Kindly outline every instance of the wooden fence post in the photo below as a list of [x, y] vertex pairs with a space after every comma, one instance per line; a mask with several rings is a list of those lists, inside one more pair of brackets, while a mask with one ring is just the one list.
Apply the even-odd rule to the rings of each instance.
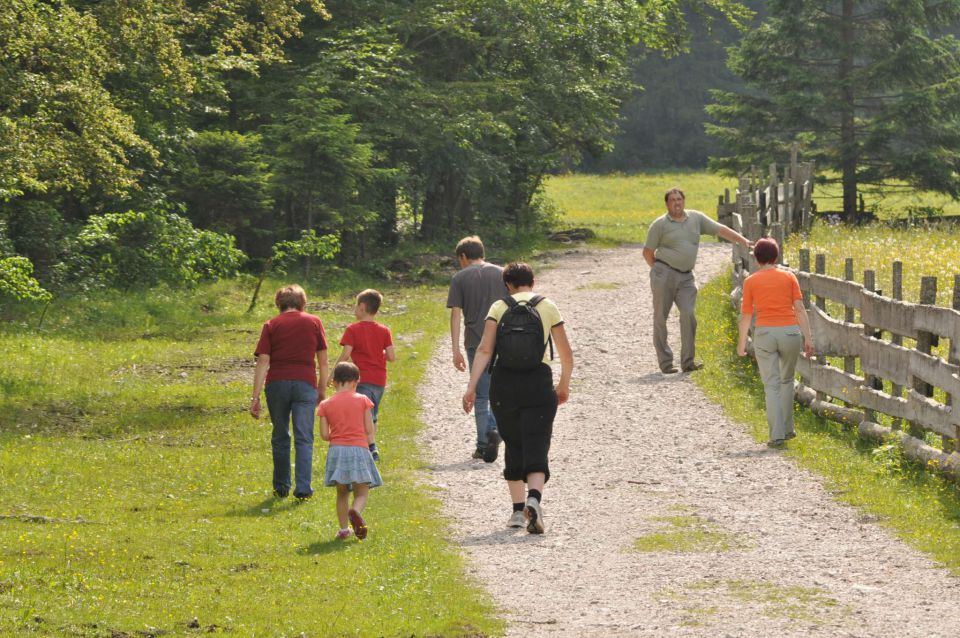
[[[893, 262], [892, 267], [892, 275], [891, 296], [893, 300], [902, 301], [903, 296], [902, 289], [902, 262], [898, 260]], [[902, 398], [903, 387], [895, 383], [892, 384], [891, 395], [897, 398]], [[898, 345], [903, 345], [903, 336], [895, 333], [891, 335], [891, 343]], [[892, 420], [892, 430], [900, 430], [904, 422], [899, 417]]]
[[[844, 274], [844, 280], [849, 281], [854, 281], [854, 267], [853, 258], [848, 257], [845, 259]], [[845, 373], [852, 374], [856, 372], [856, 357], [847, 355], [843, 359], [843, 368]], [[850, 306], [844, 306], [844, 321], [852, 324], [855, 320], [855, 308]], [[844, 405], [851, 407], [857, 407], [854, 403], [844, 401]]]
[[[874, 292], [876, 288], [875, 283], [875, 270], [865, 270], [863, 274], [863, 284], [865, 291]], [[877, 382], [877, 378], [872, 375], [864, 374], [864, 385], [872, 389], [876, 389]], [[865, 420], [871, 422], [875, 422], [876, 417], [874, 411], [870, 409], [864, 409]], [[868, 325], [864, 324], [864, 334], [869, 337], [874, 336], [875, 329]]]
[[[943, 442], [943, 452], [948, 453], [955, 451], [960, 451], [960, 426], [955, 426], [955, 436], [951, 438], [944, 437]], [[960, 364], [960, 343], [956, 343], [956, 340], [951, 338], [948, 357], [948, 361], [953, 364]], [[954, 280], [952, 306], [953, 310], [960, 310], [960, 274], [954, 274]], [[955, 400], [952, 395], [947, 395], [947, 405], [951, 405], [951, 409], [957, 409], [953, 407]]]
[[[923, 276], [921, 280], [921, 286], [919, 304], [924, 305], [936, 305], [937, 278], [932, 276]], [[933, 334], [926, 331], [917, 331], [916, 350], [924, 354], [930, 354], [933, 343]], [[933, 396], [933, 387], [917, 377], [913, 377], [912, 384], [914, 390], [928, 397]], [[915, 423], [910, 423], [910, 434], [923, 440], [924, 429]]]
[[[806, 248], [799, 249], [799, 270], [802, 272], [810, 272], [810, 251]], [[802, 292], [804, 306], [809, 308], [809, 292]]]
[[[822, 252], [815, 255], [815, 270], [816, 274], [825, 274], [826, 266], [826, 257]], [[815, 302], [816, 306], [821, 310], [825, 311], [826, 305], [826, 299], [823, 297], [818, 295]], [[815, 358], [815, 362], [821, 365], [826, 364], [826, 356], [820, 355]], [[818, 401], [826, 401], [827, 396], [825, 393], [819, 391], [815, 394]]]

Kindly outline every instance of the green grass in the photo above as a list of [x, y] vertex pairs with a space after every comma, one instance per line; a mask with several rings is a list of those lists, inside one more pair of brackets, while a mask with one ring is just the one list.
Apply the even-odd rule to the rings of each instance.
[[[863, 193], [865, 208], [875, 213], [880, 220], [898, 219], [910, 216], [910, 213], [930, 209], [944, 215], [960, 215], [960, 201], [955, 201], [948, 195], [924, 191], [916, 192], [903, 185], [886, 189], [884, 192], [868, 191]], [[842, 209], [842, 185], [838, 182], [829, 184], [816, 184], [814, 191], [815, 197], [820, 211], [837, 211]], [[837, 179], [838, 175], [833, 174], [832, 178]]]
[[700, 210], [712, 217], [716, 216], [717, 197], [727, 188], [735, 186], [733, 180], [705, 172], [675, 171], [651, 174], [623, 175], [564, 175], [551, 177], [546, 183], [546, 196], [563, 211], [562, 220], [564, 227], [589, 227], [595, 231], [601, 244], [615, 244], [625, 242], [639, 243], [644, 241], [649, 224], [665, 212], [663, 195], [667, 189], [677, 185], [685, 192], [687, 208]]
[[[372, 491], [367, 516], [372, 532], [366, 541], [333, 542], [337, 527], [332, 490], [321, 487], [325, 448], [318, 438], [314, 460], [315, 499], [303, 504], [271, 498], [269, 425], [245, 414], [252, 377], [252, 351], [262, 322], [273, 314], [269, 292], [250, 316], [242, 312], [249, 300], [250, 282], [228, 282], [181, 294], [154, 292], [122, 299], [68, 302], [50, 310], [44, 330], [7, 324], [0, 335], [5, 361], [0, 373], [0, 533], [0, 635], [89, 636], [186, 635], [217, 631], [239, 636], [485, 635], [503, 632], [488, 596], [466, 577], [460, 552], [446, 541], [448, 533], [433, 492], [417, 475], [423, 464], [414, 440], [420, 428], [416, 390], [433, 345], [447, 330], [442, 290], [435, 288], [386, 288], [382, 319], [394, 332], [399, 350], [381, 412], [381, 469], [387, 485]], [[349, 321], [352, 295], [366, 285], [345, 277], [341, 287], [323, 292], [320, 309], [336, 357], [340, 332]], [[27, 516], [45, 517], [53, 522], [31, 522]]]
[[666, 590], [660, 593], [681, 603], [684, 607], [684, 616], [681, 622], [686, 626], [707, 626], [712, 619], [726, 608], [733, 607], [739, 609], [752, 608], [764, 616], [817, 625], [838, 620], [852, 611], [817, 587], [786, 586], [761, 581], [743, 580], [704, 580], [692, 583], [681, 589]]
[[[960, 491], [957, 486], [916, 465], [905, 462], [887, 448], [876, 448], [858, 437], [855, 431], [816, 416], [804, 409], [797, 412], [796, 425], [799, 436], [788, 443], [785, 453], [794, 459], [799, 466], [812, 470], [826, 478], [828, 487], [840, 499], [861, 508], [881, 524], [890, 528], [912, 546], [927, 553], [960, 575]], [[728, 301], [729, 276], [720, 276], [702, 288], [698, 301], [698, 352], [707, 364], [706, 368], [692, 376], [708, 396], [722, 406], [730, 417], [746, 425], [757, 442], [768, 438], [762, 385], [750, 359], [737, 357], [734, 350], [737, 331], [736, 314]]]
[[812, 270], [816, 253], [825, 254], [827, 275], [843, 278], [846, 257], [853, 258], [854, 279], [862, 283], [864, 270], [871, 269], [876, 272], [877, 287], [889, 296], [892, 292], [892, 265], [895, 260], [903, 262], [903, 298], [907, 301], [918, 302], [921, 276], [938, 276], [938, 305], [950, 306], [953, 293], [953, 274], [960, 274], [960, 227], [946, 224], [905, 228], [891, 228], [881, 225], [855, 227], [815, 224], [808, 235], [794, 235], [787, 240], [784, 255], [786, 261], [793, 266], [799, 266], [799, 249], [804, 248], [810, 249]]
[[737, 540], [730, 534], [724, 531], [717, 525], [704, 520], [694, 514], [676, 514], [678, 515], [653, 517], [650, 520], [660, 524], [661, 530], [638, 537], [633, 544], [634, 550], [642, 552], [662, 552], [667, 551], [687, 553], [728, 551], [738, 546]]

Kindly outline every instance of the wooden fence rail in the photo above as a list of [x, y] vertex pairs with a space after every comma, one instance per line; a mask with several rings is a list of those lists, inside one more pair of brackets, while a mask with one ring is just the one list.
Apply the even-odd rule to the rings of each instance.
[[[860, 435], [871, 439], [896, 437], [908, 455], [956, 478], [960, 478], [960, 410], [953, 410], [954, 397], [960, 397], [960, 274], [953, 277], [953, 309], [935, 306], [937, 278], [923, 277], [919, 303], [902, 302], [902, 263], [893, 263], [892, 298], [876, 292], [876, 273], [868, 270], [863, 272], [863, 283], [854, 282], [853, 259], [846, 259], [844, 279], [826, 276], [826, 257], [817, 253], [812, 273], [809, 250], [800, 250], [800, 268], [792, 271], [797, 275], [809, 315], [817, 353], [815, 359], [800, 358], [797, 369], [802, 381], [797, 387], [797, 399], [818, 414], [857, 427]], [[754, 241], [766, 235], [776, 238], [782, 247], [786, 234], [808, 227], [812, 205], [812, 165], [798, 165], [794, 156], [783, 180], [774, 180], [778, 170], [771, 166], [771, 178], [762, 190], [757, 189], [755, 179], [743, 177], [733, 205], [727, 192], [721, 199], [717, 214], [720, 220]], [[746, 249], [733, 245], [732, 300], [738, 310], [743, 281], [757, 266]], [[943, 450], [927, 445], [923, 439], [927, 431], [942, 436]], [[949, 341], [946, 359], [934, 353], [942, 338]], [[878, 414], [889, 415], [891, 427], [878, 425]], [[842, 359], [842, 367], [831, 365], [827, 358]], [[904, 338], [916, 343], [913, 348], [904, 347]]]

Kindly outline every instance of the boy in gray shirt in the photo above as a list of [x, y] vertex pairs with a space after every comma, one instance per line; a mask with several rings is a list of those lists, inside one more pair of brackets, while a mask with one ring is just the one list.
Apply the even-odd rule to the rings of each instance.
[[[508, 296], [502, 277], [502, 267], [484, 261], [484, 247], [477, 235], [463, 238], [457, 245], [456, 252], [461, 270], [452, 277], [446, 305], [451, 309], [450, 324], [454, 367], [460, 371], [469, 371], [482, 335], [487, 313], [493, 303]], [[489, 390], [490, 374], [485, 371], [480, 380], [476, 393], [475, 416], [477, 431], [476, 449], [472, 457], [490, 463], [496, 460], [501, 439], [496, 429], [496, 421], [489, 407]], [[458, 344], [462, 319], [464, 327], [464, 346], [467, 356], [466, 362]]]

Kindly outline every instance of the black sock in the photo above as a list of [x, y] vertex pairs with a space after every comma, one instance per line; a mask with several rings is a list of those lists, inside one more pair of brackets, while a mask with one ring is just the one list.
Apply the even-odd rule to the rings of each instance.
[[368, 447], [371, 452], [377, 450], [377, 444], [375, 443], [370, 443]]
[[542, 500], [542, 495], [540, 491], [531, 488], [528, 492], [528, 498], [534, 498], [538, 503]]
[[512, 504], [514, 512], [523, 511], [525, 507], [525, 505], [522, 501], [521, 503], [514, 503]]

